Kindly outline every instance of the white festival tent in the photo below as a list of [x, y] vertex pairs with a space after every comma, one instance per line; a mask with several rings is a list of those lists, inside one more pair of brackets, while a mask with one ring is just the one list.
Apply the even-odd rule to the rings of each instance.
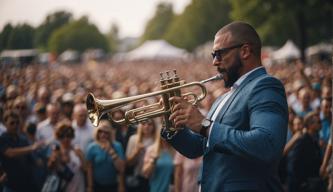
[[308, 57], [318, 54], [322, 53], [331, 54], [333, 53], [333, 45], [329, 43], [320, 43], [315, 45], [314, 45], [307, 48], [305, 52]]
[[155, 60], [174, 59], [185, 59], [188, 54], [186, 50], [178, 48], [174, 46], [163, 40], [151, 40], [144, 42], [141, 46], [127, 53], [125, 58], [129, 60]]
[[288, 40], [281, 48], [273, 52], [272, 56], [273, 60], [284, 60], [300, 58], [300, 51], [297, 46], [292, 42], [294, 41]]

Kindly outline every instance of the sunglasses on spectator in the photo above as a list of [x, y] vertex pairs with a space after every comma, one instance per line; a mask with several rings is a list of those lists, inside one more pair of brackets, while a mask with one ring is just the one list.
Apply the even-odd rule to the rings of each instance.
[[19, 106], [14, 107], [19, 110], [23, 110], [26, 109], [26, 106], [22, 105], [17, 105]]
[[109, 131], [99, 130], [98, 133], [101, 133], [109, 135], [111, 133]]
[[311, 123], [316, 123], [321, 124], [321, 120], [317, 119], [315, 119], [311, 121], [313, 122]]
[[222, 61], [222, 56], [226, 54], [228, 52], [233, 49], [242, 47], [245, 43], [241, 43], [243, 44], [238, 44], [230, 47], [224, 48], [219, 49], [214, 51], [211, 53], [213, 59], [213, 61], [216, 57], [217, 61]]
[[64, 132], [59, 135], [60, 140], [61, 139], [68, 138], [74, 138], [74, 132], [73, 132], [70, 130], [65, 130]]
[[13, 121], [9, 122], [9, 125], [13, 125], [11, 126], [15, 125], [19, 125], [19, 121]]
[[74, 134], [72, 133], [66, 133], [68, 134], [64, 134], [60, 136], [61, 139], [68, 138], [72, 139], [73, 137], [74, 139]]

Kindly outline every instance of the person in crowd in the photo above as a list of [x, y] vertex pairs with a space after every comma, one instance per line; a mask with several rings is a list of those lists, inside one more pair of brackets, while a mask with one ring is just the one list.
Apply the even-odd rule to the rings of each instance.
[[175, 192], [188, 192], [199, 191], [198, 178], [200, 166], [202, 162], [202, 158], [201, 157], [194, 159], [190, 159], [182, 155], [178, 152], [177, 151], [174, 160], [175, 169], [174, 176], [174, 186]]
[[295, 62], [296, 71], [297, 71], [301, 78], [301, 79], [304, 83], [304, 87], [306, 87], [310, 95], [310, 107], [312, 110], [316, 110], [319, 108], [320, 102], [320, 85], [318, 82], [318, 77], [317, 79], [315, 75], [311, 80], [305, 73], [305, 66], [303, 62], [299, 59], [298, 58]]
[[286, 156], [287, 156], [289, 152], [293, 147], [297, 141], [303, 134], [304, 125], [303, 118], [298, 116], [296, 116], [293, 121], [292, 133], [292, 137], [291, 138], [286, 144], [283, 151], [283, 155]]
[[329, 80], [323, 81], [328, 83], [323, 84], [321, 91], [321, 99], [333, 100], [332, 99], [332, 83], [330, 78]]
[[37, 125], [37, 140], [43, 140], [49, 143], [53, 142], [55, 138], [54, 137], [55, 126], [58, 122], [60, 112], [59, 108], [57, 104], [50, 104], [52, 103], [48, 104], [46, 108], [47, 112], [47, 119], [41, 122]]
[[320, 175], [323, 179], [327, 179], [328, 183], [327, 190], [329, 192], [333, 191], [333, 166], [332, 149], [332, 139], [331, 137], [327, 145], [323, 159], [320, 169]]
[[[44, 147], [35, 151], [31, 154], [34, 161], [33, 175], [32, 175], [37, 185], [39, 192], [42, 188], [43, 184], [44, 184], [47, 173], [47, 157], [48, 159], [46, 152], [47, 149], [48, 148]], [[36, 136], [37, 127], [35, 123], [31, 122], [26, 122], [25, 126], [24, 124], [23, 132], [26, 136], [30, 145], [32, 145], [37, 142], [38, 142]]]
[[0, 135], [6, 131], [6, 128], [3, 121], [3, 117], [4, 109], [2, 104], [0, 104]]
[[47, 119], [46, 105], [45, 105], [41, 103], [36, 103], [33, 108], [33, 113], [31, 114], [30, 115], [28, 119], [30, 119], [27, 121], [32, 122], [37, 124]]
[[321, 181], [319, 177], [319, 172], [321, 163], [321, 159], [319, 143], [317, 135], [321, 127], [320, 121], [319, 114], [315, 112], [311, 112], [305, 116], [304, 121], [305, 132], [303, 134], [295, 143], [293, 147], [290, 151], [288, 157], [288, 168], [287, 166], [288, 174], [288, 192], [300, 192], [311, 191], [316, 192], [322, 191], [323, 186]]
[[[13, 106], [16, 111], [20, 114], [22, 125], [25, 125], [27, 123], [27, 119], [28, 117], [30, 112], [28, 106], [26, 98], [23, 96], [18, 96], [14, 101], [14, 102]], [[22, 131], [24, 130], [19, 130]]]
[[4, 191], [7, 192], [15, 191], [19, 192], [28, 191], [37, 191], [38, 189], [37, 185], [31, 176], [33, 174], [34, 162], [31, 154], [35, 151], [43, 146], [45, 144], [42, 142], [37, 142], [31, 145], [23, 134], [20, 130], [21, 123], [19, 114], [15, 111], [9, 110], [4, 113], [4, 123], [6, 127], [6, 131], [0, 137], [0, 157], [3, 169], [6, 174], [6, 181], [4, 184]]
[[6, 173], [4, 172], [1, 162], [0, 163], [0, 192], [4, 191], [3, 190], [3, 186], [7, 179]]
[[174, 155], [174, 151], [170, 145], [166, 141], [161, 139], [159, 132], [157, 132], [154, 144], [148, 147], [144, 157], [144, 161], [142, 169], [143, 176], [149, 179], [150, 192], [167, 192], [174, 189], [172, 185], [173, 180], [172, 179], [174, 171], [174, 166], [173, 161]]
[[112, 192], [116, 191], [123, 192], [125, 191], [124, 182], [125, 158], [123, 150], [121, 144], [115, 140], [115, 130], [111, 126], [109, 121], [105, 120], [101, 120], [98, 126], [95, 130], [94, 137], [94, 142], [90, 143], [86, 154], [87, 166], [87, 191], [90, 192], [92, 191], [97, 192]]
[[45, 86], [41, 86], [38, 90], [36, 102], [38, 102], [44, 104], [46, 106], [50, 101], [51, 94], [47, 87]]
[[[58, 146], [53, 147], [51, 154], [48, 161], [48, 168], [52, 171], [57, 172], [61, 180], [60, 185], [61, 191], [72, 192], [84, 192], [85, 188], [85, 183], [84, 172], [85, 168], [84, 155], [80, 149], [75, 149], [72, 145], [72, 140], [75, 134], [74, 130], [71, 126], [70, 122], [62, 121], [56, 124], [54, 135], [55, 133], [55, 137], [59, 144], [53, 144]], [[63, 170], [67, 170], [66, 172]]]
[[61, 113], [65, 119], [70, 120], [72, 120], [72, 116], [74, 105], [74, 95], [72, 93], [68, 92], [62, 95], [60, 103]]
[[93, 140], [93, 131], [94, 129], [90, 121], [87, 120], [87, 110], [85, 105], [83, 104], [77, 104], [74, 106], [73, 113], [73, 118], [72, 125], [75, 131], [75, 139], [74, 137], [73, 144], [77, 147], [78, 147], [85, 153], [87, 149], [89, 142], [90, 144]]
[[191, 158], [196, 158], [203, 155], [203, 164], [201, 182], [201, 191], [219, 191], [223, 189], [227, 191], [240, 191], [244, 190], [263, 191], [281, 191], [282, 187], [277, 174], [278, 166], [286, 140], [288, 120], [288, 110], [285, 92], [283, 85], [279, 80], [269, 75], [261, 63], [261, 40], [253, 27], [245, 22], [236, 21], [225, 26], [216, 33], [213, 48], [213, 64], [222, 75], [226, 87], [231, 88], [228, 92], [217, 99], [205, 118], [196, 107], [181, 97], [174, 97], [169, 100], [174, 104], [170, 120], [174, 122], [176, 132], [163, 128], [162, 135], [175, 149], [185, 156]]
[[292, 108], [292, 107], [289, 106], [288, 109], [288, 129], [287, 136], [287, 140], [288, 142], [291, 138], [293, 134], [294, 121], [293, 121], [295, 117], [297, 117], [295, 112]]
[[293, 106], [293, 108], [298, 116], [303, 117], [308, 113], [314, 110], [312, 109], [311, 104], [311, 93], [309, 89], [310, 88], [303, 87], [299, 92], [298, 98], [298, 102]]
[[287, 172], [288, 161], [287, 161], [289, 154], [289, 152], [294, 146], [297, 141], [303, 134], [304, 125], [303, 118], [299, 117], [300, 116], [295, 116], [293, 119], [293, 123], [291, 127], [290, 128], [291, 134], [291, 138], [287, 140], [285, 147], [284, 147], [282, 159], [281, 158], [279, 169], [279, 173], [282, 184], [283, 182], [285, 189], [286, 187], [286, 182], [288, 173]]
[[13, 84], [12, 84], [8, 86], [6, 90], [6, 103], [8, 103], [13, 102], [18, 95], [19, 95], [17, 86]]
[[[133, 125], [123, 125], [115, 123], [112, 125], [116, 130], [116, 140], [121, 143], [124, 150], [128, 149], [127, 148], [128, 142], [129, 142], [129, 138], [135, 133], [135, 129]], [[113, 113], [112, 114], [112, 118], [115, 120], [119, 120], [124, 118], [125, 114], [123, 110], [118, 110]]]
[[156, 126], [153, 120], [148, 120], [146, 121], [140, 122], [137, 129], [137, 133], [131, 136], [128, 143], [126, 153], [126, 160], [127, 158], [126, 164], [127, 168], [132, 168], [132, 173], [129, 173], [126, 178], [126, 183], [128, 192], [132, 191], [139, 192], [149, 191], [149, 181], [143, 176], [142, 171], [143, 164], [145, 153], [148, 147], [153, 144], [156, 136]]
[[331, 132], [332, 110], [332, 100], [324, 99], [322, 100], [321, 101], [320, 110], [320, 114], [321, 124], [322, 126], [319, 133], [320, 139], [320, 144], [322, 148], [325, 148], [329, 140]]

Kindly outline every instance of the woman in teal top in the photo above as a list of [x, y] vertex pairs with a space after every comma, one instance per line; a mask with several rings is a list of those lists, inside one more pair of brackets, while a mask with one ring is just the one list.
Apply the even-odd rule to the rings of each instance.
[[88, 186], [87, 191], [101, 192], [112, 191], [118, 191], [118, 187], [120, 191], [124, 191], [124, 185], [123, 178], [125, 163], [124, 158], [125, 160], [124, 153], [122, 147], [120, 143], [114, 140], [114, 130], [112, 130], [109, 121], [102, 120], [97, 128], [94, 137], [95, 141], [88, 146], [86, 157], [87, 161], [87, 176]]
[[157, 137], [153, 145], [149, 146], [145, 154], [143, 169], [143, 175], [149, 179], [150, 187], [150, 192], [168, 192], [169, 190], [172, 176], [174, 167], [173, 161], [174, 151], [169, 145], [168, 143], [160, 139], [160, 134], [157, 134]]

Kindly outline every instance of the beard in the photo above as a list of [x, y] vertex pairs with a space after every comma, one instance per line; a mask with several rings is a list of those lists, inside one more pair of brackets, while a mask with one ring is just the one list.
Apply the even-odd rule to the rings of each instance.
[[237, 57], [236, 55], [235, 60], [229, 69], [223, 68], [218, 67], [217, 69], [219, 73], [223, 74], [227, 76], [225, 80], [224, 78], [225, 86], [226, 88], [230, 88], [240, 77], [239, 71], [243, 64], [241, 60], [239, 55], [237, 53]]

